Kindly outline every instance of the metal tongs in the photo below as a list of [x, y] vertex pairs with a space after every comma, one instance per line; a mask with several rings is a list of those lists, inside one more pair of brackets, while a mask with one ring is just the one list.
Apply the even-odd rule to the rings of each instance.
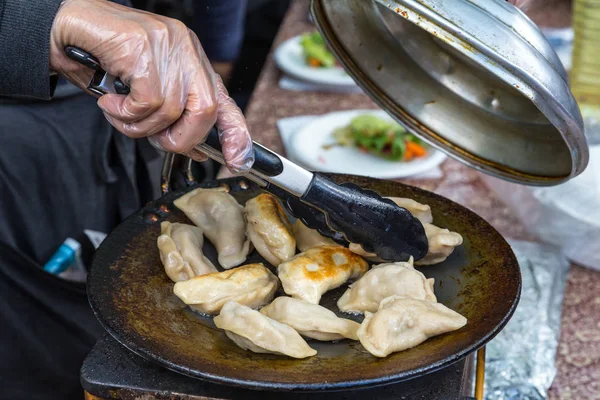
[[[251, 170], [245, 173], [246, 177], [281, 199], [290, 213], [310, 228], [315, 229], [321, 234], [339, 242], [345, 241], [358, 244], [367, 252], [374, 253], [384, 260], [395, 261], [407, 260], [411, 256], [418, 260], [425, 256], [428, 250], [428, 241], [421, 222], [410, 214], [407, 210], [371, 191], [350, 183], [338, 184], [320, 174], [308, 171], [257, 143], [253, 142], [255, 162]], [[67, 46], [64, 51], [72, 59], [96, 71], [88, 86], [88, 90], [99, 96], [109, 93], [128, 94], [130, 88], [118, 78], [107, 74], [92, 55], [78, 48]], [[213, 129], [204, 143], [198, 145], [197, 149], [222, 165], [225, 164], [217, 131]]]

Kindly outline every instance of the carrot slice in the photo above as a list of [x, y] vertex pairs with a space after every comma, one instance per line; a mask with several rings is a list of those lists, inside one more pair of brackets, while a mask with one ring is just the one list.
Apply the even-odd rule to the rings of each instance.
[[411, 153], [413, 157], [422, 157], [426, 155], [427, 153], [426, 149], [422, 146], [414, 142], [408, 141], [404, 144], [406, 144], [406, 151]]
[[320, 67], [321, 65], [320, 61], [317, 59], [313, 57], [308, 57], [308, 61], [307, 59], [309, 65], [315, 67]]

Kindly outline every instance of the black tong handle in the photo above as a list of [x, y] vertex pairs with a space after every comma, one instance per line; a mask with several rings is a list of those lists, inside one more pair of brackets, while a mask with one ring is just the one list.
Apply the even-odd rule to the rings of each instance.
[[[92, 79], [88, 85], [88, 89], [96, 94], [101, 95], [108, 93], [105, 89], [102, 88], [102, 85], [106, 80], [109, 75], [102, 69], [97, 59], [90, 54], [74, 46], [66, 46], [64, 49], [66, 55], [71, 59], [95, 71], [95, 73]], [[119, 77], [113, 79], [113, 83], [114, 92], [118, 94], [125, 95], [129, 94], [130, 89]]]
[[[255, 160], [252, 169], [259, 172], [264, 175], [269, 176], [276, 176], [282, 173], [284, 167], [282, 162], [278, 155], [268, 149], [253, 141], [253, 147]], [[220, 153], [222, 153], [222, 149], [218, 134], [217, 129], [213, 128], [207, 137], [204, 143]]]

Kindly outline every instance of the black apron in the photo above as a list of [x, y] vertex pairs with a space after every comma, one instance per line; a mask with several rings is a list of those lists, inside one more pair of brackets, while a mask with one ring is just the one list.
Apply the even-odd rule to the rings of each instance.
[[121, 221], [148, 201], [160, 195], [159, 180], [162, 157], [146, 140], [132, 140], [115, 131], [103, 117], [93, 97], [81, 93], [47, 102], [30, 102], [0, 101], [0, 399], [15, 400], [23, 399], [66, 400], [83, 398], [83, 390], [79, 382], [79, 370], [85, 357], [103, 330], [95, 319], [87, 301], [84, 284], [70, 283], [43, 271], [42, 266], [67, 237], [79, 238], [84, 228], [109, 233]]
[[4, 244], [0, 244], [0, 380], [0, 398], [8, 400], [55, 400], [83, 399], [83, 391], [79, 383], [79, 371], [84, 358], [103, 331], [92, 312], [87, 301], [84, 284], [68, 282], [45, 272], [40, 265], [16, 250]]

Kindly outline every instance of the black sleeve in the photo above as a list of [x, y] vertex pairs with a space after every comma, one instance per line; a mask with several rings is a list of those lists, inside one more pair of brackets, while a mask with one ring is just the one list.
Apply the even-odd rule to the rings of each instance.
[[194, 10], [194, 19], [191, 24], [191, 28], [197, 35], [207, 56], [211, 61], [224, 62], [234, 61], [238, 57], [242, 44], [244, 32], [244, 23], [247, 0], [196, 0], [193, 2]]
[[50, 77], [49, 61], [50, 39], [50, 31], [61, 0], [0, 0], [0, 96], [22, 96], [46, 99], [51, 97], [56, 81], [55, 77]]

